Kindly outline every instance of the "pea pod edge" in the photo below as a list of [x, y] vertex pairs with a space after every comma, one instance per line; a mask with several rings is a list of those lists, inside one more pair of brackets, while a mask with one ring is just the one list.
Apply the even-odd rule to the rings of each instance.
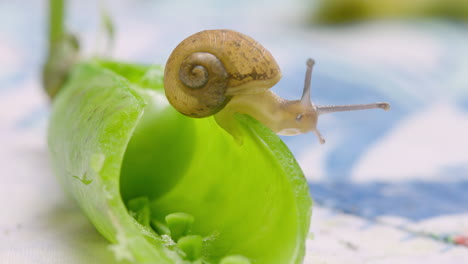
[[61, 181], [96, 227], [111, 243], [117, 259], [125, 259], [139, 263], [238, 263], [301, 263], [304, 255], [304, 245], [308, 230], [312, 203], [304, 177], [294, 158], [282, 141], [273, 132], [251, 117], [243, 115], [235, 115], [245, 140], [241, 146], [211, 118], [193, 119], [179, 114], [169, 105], [162, 89], [162, 68], [156, 66], [150, 67], [120, 63], [92, 60], [76, 65], [66, 85], [54, 99], [49, 131], [49, 145], [53, 166]]

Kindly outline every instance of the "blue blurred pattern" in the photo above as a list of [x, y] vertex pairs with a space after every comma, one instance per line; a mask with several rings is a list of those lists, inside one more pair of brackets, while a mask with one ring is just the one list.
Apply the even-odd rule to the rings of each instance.
[[435, 182], [411, 181], [392, 184], [383, 182], [371, 182], [363, 184], [356, 184], [352, 182], [321, 183], [317, 184], [310, 184], [311, 191], [314, 195], [316, 202], [327, 207], [336, 208], [345, 212], [371, 219], [376, 219], [381, 216], [396, 216], [416, 221], [447, 215], [468, 213], [468, 195], [459, 195], [468, 191], [468, 180], [460, 180], [462, 181], [444, 182]]

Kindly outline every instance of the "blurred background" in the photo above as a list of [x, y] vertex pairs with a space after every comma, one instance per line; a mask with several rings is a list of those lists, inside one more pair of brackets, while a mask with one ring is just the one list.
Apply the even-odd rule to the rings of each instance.
[[[227, 28], [237, 30], [254, 38], [271, 52], [283, 71], [283, 78], [272, 90], [289, 99], [299, 98], [302, 94], [306, 58], [316, 59], [312, 80], [312, 97], [316, 104], [348, 104], [386, 101], [391, 103], [392, 111], [371, 110], [320, 116], [318, 127], [328, 142], [321, 146], [313, 134], [282, 138], [297, 158], [309, 181], [312, 195], [316, 203], [305, 263], [412, 263], [423, 260], [427, 263], [461, 263], [468, 258], [468, 160], [468, 0], [281, 0], [195, 1], [147, 0], [69, 1], [66, 19], [67, 28], [78, 36], [85, 57], [108, 55], [116, 60], [153, 64], [164, 64], [173, 48], [186, 37], [201, 30]], [[48, 165], [45, 135], [49, 110], [48, 100], [41, 88], [40, 71], [46, 57], [47, 37], [47, 1], [33, 0], [8, 1], [0, 0], [0, 178], [0, 201], [11, 204], [12, 211], [0, 210], [0, 259], [11, 259], [13, 263], [27, 263], [28, 258], [42, 259], [46, 263], [62, 263], [61, 258], [76, 263], [108, 259], [105, 243], [71, 202], [67, 201], [51, 175]], [[103, 10], [108, 13], [114, 23], [115, 37], [112, 50], [107, 49], [102, 21]]]

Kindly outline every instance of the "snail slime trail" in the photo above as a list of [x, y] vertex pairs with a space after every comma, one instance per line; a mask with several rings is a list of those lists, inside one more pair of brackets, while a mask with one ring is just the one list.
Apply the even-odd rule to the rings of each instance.
[[270, 90], [281, 78], [281, 71], [273, 56], [260, 44], [251, 38], [241, 33], [230, 30], [205, 30], [197, 33], [183, 40], [174, 50], [167, 61], [164, 77], [164, 85], [166, 96], [173, 107], [183, 114], [195, 118], [202, 118], [214, 115], [218, 124], [235, 138], [238, 142], [242, 143], [242, 136], [234, 117], [236, 113], [246, 114], [251, 116], [268, 127], [277, 134], [289, 136], [312, 132], [316, 135], [322, 145], [325, 141], [317, 127], [318, 117], [323, 114], [337, 112], [380, 108], [387, 111], [391, 106], [387, 103], [377, 103], [350, 105], [337, 105], [323, 106], [315, 105], [311, 100], [311, 82], [312, 70], [315, 63], [313, 59], [308, 59], [303, 93], [300, 100], [287, 100], [279, 96]]

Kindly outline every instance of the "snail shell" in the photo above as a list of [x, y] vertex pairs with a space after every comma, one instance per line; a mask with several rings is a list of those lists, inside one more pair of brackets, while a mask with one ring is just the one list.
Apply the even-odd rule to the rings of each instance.
[[178, 111], [187, 116], [200, 118], [215, 114], [223, 108], [233, 96], [240, 95], [261, 93], [275, 85], [281, 79], [281, 73], [278, 65], [273, 57], [263, 46], [248, 36], [232, 30], [206, 30], [195, 34], [182, 41], [173, 51], [166, 64], [164, 78], [165, 93], [169, 101]]

